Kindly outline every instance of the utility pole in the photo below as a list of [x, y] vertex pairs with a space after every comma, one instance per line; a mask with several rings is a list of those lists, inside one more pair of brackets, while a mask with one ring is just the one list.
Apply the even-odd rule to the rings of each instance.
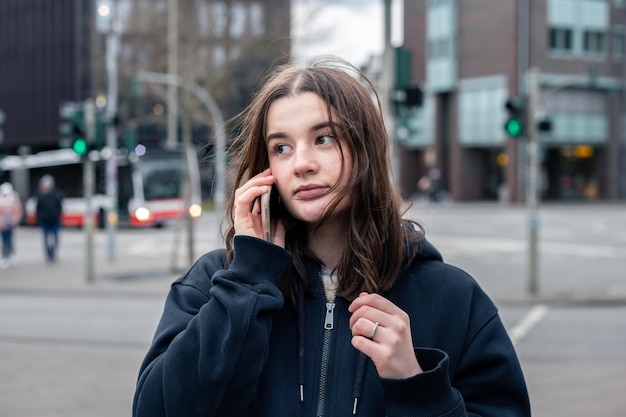
[[[395, 82], [395, 57], [394, 50], [391, 43], [392, 21], [392, 4], [392, 0], [384, 0], [384, 36], [383, 65], [381, 77], [381, 93], [380, 97], [385, 124], [390, 141], [393, 148], [393, 137], [394, 127], [393, 108], [391, 98]], [[392, 170], [394, 174], [394, 178], [399, 178], [399, 170], [394, 148], [391, 149], [392, 161]]]
[[[118, 187], [117, 164], [116, 158], [118, 146], [117, 143], [117, 134], [115, 122], [117, 112], [118, 86], [118, 71], [117, 64], [119, 52], [119, 47], [121, 27], [119, 12], [119, 2], [116, 1], [108, 12], [111, 16], [107, 35], [106, 54], [107, 82], [108, 82], [106, 116], [106, 144], [109, 150], [108, 159], [106, 159], [106, 193], [110, 203], [107, 212], [106, 224], [108, 239], [108, 258], [110, 262], [114, 262], [116, 258], [115, 245], [115, 237], [117, 226], [117, 214]], [[104, 9], [100, 11], [102, 17], [105, 11]]]
[[178, 249], [180, 245], [180, 235], [183, 222], [187, 231], [187, 263], [185, 269], [193, 264], [195, 260], [195, 236], [193, 224], [193, 219], [189, 210], [192, 204], [192, 190], [195, 180], [190, 176], [193, 171], [191, 164], [192, 158], [197, 158], [196, 154], [191, 142], [192, 121], [188, 113], [183, 112], [182, 135], [183, 149], [185, 157], [186, 171], [182, 185], [182, 193], [185, 209], [184, 214], [177, 223], [174, 236], [173, 248], [170, 260], [170, 270], [177, 273], [177, 269], [179, 254]]
[[[168, 73], [173, 76], [176, 76], [178, 72], [178, 55], [177, 51], [178, 41], [178, 0], [168, 0], [168, 23], [167, 34], [168, 56], [167, 62], [168, 64]], [[168, 149], [173, 149], [177, 146], [178, 108], [178, 86], [174, 84], [167, 84], [167, 136], [166, 145]]]
[[94, 279], [93, 232], [93, 214], [92, 199], [94, 188], [94, 161], [92, 157], [90, 149], [95, 141], [95, 104], [93, 99], [86, 99], [83, 104], [84, 118], [84, 123], [86, 132], [87, 154], [84, 158], [83, 167], [83, 177], [84, 197], [86, 206], [83, 226], [85, 234], [85, 275], [87, 283], [93, 283]]
[[394, 56], [391, 44], [391, 0], [384, 0], [384, 39], [383, 62], [383, 67], [381, 79], [382, 83], [382, 95], [381, 99], [385, 118], [390, 118], [391, 113], [391, 94], [393, 86], [394, 72]]
[[[517, 95], [526, 98], [528, 97], [528, 81], [526, 77], [529, 66], [529, 52], [530, 4], [530, 0], [517, 0], [517, 64], [516, 68], [517, 74]], [[524, 141], [520, 140], [516, 140], [514, 145], [517, 157], [516, 172], [510, 174], [515, 176], [516, 190], [514, 198], [518, 201], [522, 201], [522, 196], [528, 193], [524, 179], [528, 177], [524, 145]]]
[[527, 112], [527, 122], [526, 122], [528, 141], [528, 180], [526, 194], [526, 203], [528, 210], [528, 231], [529, 235], [528, 248], [528, 292], [533, 295], [538, 293], [538, 241], [539, 225], [538, 210], [539, 200], [538, 196], [539, 180], [539, 152], [536, 117], [536, 112], [539, 101], [538, 72], [538, 68], [531, 67], [528, 74], [529, 90]]
[[[622, 57], [622, 84], [621, 82], [622, 91], [620, 103], [620, 112], [619, 110], [620, 119], [618, 131], [626, 131], [626, 53]], [[618, 181], [620, 188], [618, 191], [618, 198], [626, 199], [626, 141], [622, 140], [620, 153], [621, 155], [621, 164], [618, 162], [621, 167], [621, 173], [618, 173], [621, 181]], [[623, 9], [622, 21], [625, 26], [626, 24], [626, 6]]]

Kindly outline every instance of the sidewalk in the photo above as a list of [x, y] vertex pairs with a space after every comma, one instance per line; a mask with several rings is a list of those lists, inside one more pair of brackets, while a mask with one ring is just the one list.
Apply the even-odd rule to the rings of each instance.
[[[538, 417], [580, 417], [592, 415], [615, 417], [622, 415], [626, 399], [621, 393], [626, 387], [623, 347], [623, 307], [604, 309], [605, 305], [626, 305], [626, 206], [556, 205], [542, 208], [540, 296], [529, 296], [526, 291], [526, 240], [524, 232], [526, 211], [523, 207], [476, 204], [453, 204], [444, 208], [416, 205], [415, 212], [428, 228], [427, 236], [441, 251], [445, 260], [466, 270], [474, 276], [502, 309], [512, 325], [538, 304], [551, 304], [550, 315], [516, 346], [528, 384], [534, 415]], [[5, 377], [0, 387], [0, 415], [12, 417], [105, 417], [129, 415], [137, 372], [150, 340], [146, 335], [144, 344], [107, 344], [8, 337], [0, 342], [0, 371]], [[97, 235], [96, 272], [93, 283], [86, 280], [83, 256], [83, 235], [77, 230], [64, 230], [60, 262], [50, 265], [43, 262], [39, 230], [25, 228], [19, 231], [18, 263], [7, 270], [0, 270], [0, 293], [14, 295], [16, 299], [54, 299], [58, 304], [68, 300], [109, 305], [110, 311], [120, 310], [114, 297], [122, 297], [122, 305], [130, 305], [158, 319], [169, 285], [185, 271], [170, 271], [171, 230], [120, 231], [117, 259], [113, 264], [107, 260], [105, 235]], [[216, 219], [207, 215], [197, 227], [197, 256], [215, 245], [209, 231]], [[561, 308], [556, 304], [579, 304], [584, 303], [601, 308]], [[118, 314], [101, 318], [103, 323], [121, 319]], [[107, 328], [101, 322], [89, 322], [89, 328]], [[155, 247], [144, 247], [144, 252], [130, 250], [154, 242]], [[153, 324], [144, 324], [140, 332], [151, 332]], [[27, 303], [25, 310], [39, 308], [36, 304]], [[129, 325], [129, 333], [138, 334], [137, 328]]]
[[54, 264], [46, 264], [42, 261], [38, 263], [33, 262], [17, 264], [9, 269], [0, 271], [0, 292], [89, 292], [136, 295], [154, 295], [159, 296], [165, 294], [174, 280], [180, 276], [182, 272], [170, 272], [167, 265], [157, 265], [153, 266], [133, 264], [126, 261], [119, 260], [114, 263], [106, 263], [98, 259], [98, 267], [93, 280], [89, 282], [86, 277], [86, 269], [84, 264], [62, 260]]
[[[531, 296], [527, 290], [528, 278], [526, 224], [527, 210], [522, 206], [503, 206], [496, 203], [452, 203], [444, 207], [432, 206], [417, 202], [410, 212], [427, 226], [427, 237], [442, 253], [444, 260], [469, 272], [498, 304], [532, 303], [565, 304], [626, 304], [626, 282], [623, 278], [626, 267], [626, 204], [546, 205], [540, 211], [542, 227], [539, 239], [539, 293]], [[165, 295], [173, 281], [185, 272], [186, 266], [171, 272], [169, 254], [161, 247], [161, 252], [151, 258], [122, 251], [135, 242], [140, 232], [133, 230], [121, 231], [118, 251], [115, 262], [109, 262], [103, 252], [95, 254], [95, 276], [93, 282], [87, 282], [85, 262], [82, 256], [84, 239], [81, 231], [65, 231], [63, 236], [61, 260], [54, 264], [45, 264], [42, 256], [36, 253], [7, 270], [0, 270], [0, 291], [58, 292], [89, 292], [157, 296]], [[217, 239], [208, 232], [217, 220], [214, 213], [207, 213], [197, 225], [196, 238], [201, 241], [196, 248], [196, 257], [209, 250], [218, 246]], [[40, 251], [39, 230], [25, 228], [20, 233], [18, 244], [25, 244], [26, 239], [32, 241], [29, 247], [18, 247], [18, 257], [29, 251]], [[162, 246], [171, 241], [171, 229], [145, 233], [142, 238], [161, 240]], [[102, 252], [107, 245], [101, 232], [98, 247]], [[67, 248], [70, 239], [74, 240], [74, 246]]]
[[418, 201], [409, 212], [426, 227], [426, 236], [440, 251], [445, 261], [462, 268], [473, 276], [498, 304], [553, 304], [622, 305], [626, 303], [626, 203], [551, 203], [540, 206], [537, 213], [538, 225], [537, 249], [536, 294], [530, 294], [529, 210], [524, 206], [482, 202], [434, 205]]
[[[92, 279], [88, 280], [84, 249], [84, 236], [81, 230], [63, 230], [61, 236], [61, 247], [58, 261], [54, 263], [46, 263], [42, 253], [39, 231], [34, 228], [22, 228], [19, 232], [18, 262], [7, 270], [0, 270], [0, 292], [59, 293], [87, 293], [147, 296], [161, 296], [167, 293], [170, 284], [184, 272], [183, 267], [175, 271], [170, 270], [170, 254], [153, 257], [142, 256], [126, 252], [128, 237], [137, 231], [123, 231], [118, 235], [119, 243], [115, 260], [110, 262], [104, 252], [106, 245], [104, 233], [100, 232], [96, 237], [99, 241], [94, 243], [93, 270]], [[145, 236], [144, 239], [167, 239], [163, 233]]]
[[[186, 264], [186, 241], [188, 237], [183, 227], [174, 223], [159, 229], [152, 228], [144, 229], [118, 228], [114, 235], [114, 248], [113, 261], [109, 260], [110, 237], [107, 230], [95, 230], [92, 239], [93, 250], [92, 273], [90, 279], [87, 274], [86, 247], [87, 238], [84, 229], [62, 228], [60, 235], [60, 244], [57, 263], [45, 263], [43, 253], [41, 231], [35, 227], [20, 227], [16, 233], [17, 263], [6, 270], [0, 270], [0, 292], [83, 292], [154, 296], [161, 296], [167, 293], [172, 282], [182, 275], [189, 268]], [[204, 214], [196, 224], [194, 235], [196, 259], [205, 252], [219, 246], [214, 226], [217, 222], [215, 213], [210, 212]], [[173, 269], [172, 259], [176, 260]], [[173, 255], [174, 246], [177, 253]]]

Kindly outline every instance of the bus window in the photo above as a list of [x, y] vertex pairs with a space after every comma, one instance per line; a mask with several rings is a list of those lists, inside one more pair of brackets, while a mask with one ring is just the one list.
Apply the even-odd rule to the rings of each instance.
[[182, 164], [171, 164], [164, 161], [146, 164], [142, 164], [141, 169], [143, 174], [144, 188], [144, 199], [147, 201], [162, 199], [173, 199], [180, 198], [181, 194], [181, 185], [183, 177], [183, 168]]

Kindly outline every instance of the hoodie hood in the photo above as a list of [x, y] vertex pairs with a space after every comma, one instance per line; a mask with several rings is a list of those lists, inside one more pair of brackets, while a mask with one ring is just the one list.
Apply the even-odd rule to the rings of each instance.
[[[403, 257], [405, 266], [411, 265], [428, 261], [443, 261], [442, 255], [428, 239], [427, 239], [423, 230], [415, 229], [406, 231], [403, 251]], [[417, 240], [415, 237], [417, 233]]]
[[443, 261], [441, 253], [436, 249], [434, 245], [429, 242], [424, 236], [418, 244], [418, 248], [415, 256], [414, 261], [425, 261], [432, 260]]

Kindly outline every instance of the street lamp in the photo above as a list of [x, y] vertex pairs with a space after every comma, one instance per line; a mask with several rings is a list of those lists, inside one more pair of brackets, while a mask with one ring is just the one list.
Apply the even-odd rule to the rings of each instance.
[[106, 44], [107, 95], [106, 102], [106, 145], [109, 149], [110, 156], [106, 161], [106, 193], [110, 201], [106, 223], [109, 243], [108, 248], [108, 255], [110, 263], [115, 260], [115, 235], [117, 212], [117, 203], [118, 185], [116, 156], [117, 152], [117, 135], [115, 123], [117, 111], [118, 85], [118, 74], [117, 61], [119, 53], [119, 49], [121, 26], [119, 12], [119, 4], [116, 0], [116, 4], [112, 5], [105, 1], [101, 2], [97, 9], [98, 14], [97, 23], [98, 31], [107, 35]]
[[98, 13], [101, 17], [105, 17], [109, 16], [110, 12], [110, 8], [108, 4], [101, 4], [98, 8]]

